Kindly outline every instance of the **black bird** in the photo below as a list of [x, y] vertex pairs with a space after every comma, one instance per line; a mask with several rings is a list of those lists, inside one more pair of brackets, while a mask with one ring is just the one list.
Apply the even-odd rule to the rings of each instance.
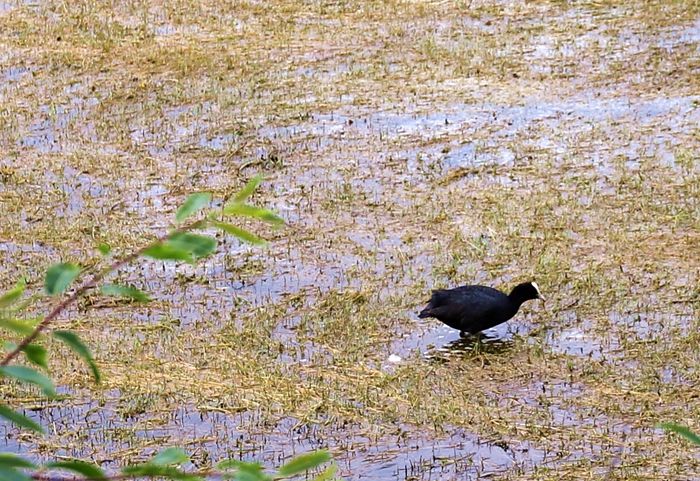
[[434, 290], [431, 298], [426, 307], [420, 312], [419, 317], [424, 318], [431, 317], [436, 318], [445, 324], [464, 333], [475, 334], [483, 330], [496, 326], [509, 320], [514, 316], [525, 301], [535, 299], [540, 299], [544, 300], [535, 281], [518, 284], [508, 295], [498, 290], [490, 287], [477, 285], [468, 285], [446, 290], [442, 289]]

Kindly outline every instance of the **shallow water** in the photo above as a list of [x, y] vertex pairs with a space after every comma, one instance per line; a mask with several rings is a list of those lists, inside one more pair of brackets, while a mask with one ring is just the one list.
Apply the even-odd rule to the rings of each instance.
[[[167, 423], [149, 421], [149, 416], [141, 414], [129, 415], [128, 407], [115, 402], [74, 401], [70, 408], [58, 407], [24, 412], [43, 424], [52, 426], [59, 436], [72, 431], [78, 418], [89, 441], [76, 448], [73, 440], [54, 454], [63, 457], [90, 457], [106, 468], [114, 464], [109, 454], [128, 448], [133, 438], [148, 444], [167, 444], [174, 438], [186, 443], [193, 454], [193, 467], [227, 458], [254, 459], [268, 465], [279, 465], [290, 455], [317, 449], [329, 449], [336, 457], [342, 475], [348, 479], [407, 480], [459, 475], [465, 479], [482, 479], [509, 470], [528, 470], [537, 465], [543, 465], [562, 460], [557, 454], [538, 451], [527, 443], [481, 440], [461, 429], [445, 428], [450, 434], [416, 434], [412, 426], [397, 426], [392, 434], [367, 426], [352, 426], [350, 436], [345, 428], [339, 428], [330, 436], [327, 430], [317, 431], [314, 425], [307, 425], [291, 418], [283, 418], [271, 425], [251, 413], [231, 415], [203, 411], [195, 406], [187, 406], [169, 414]], [[7, 441], [5, 448], [8, 452], [23, 453], [31, 444], [22, 441], [15, 429], [0, 425]]]
[[[647, 407], [659, 402], [668, 418], [686, 412], [651, 396], [696, 385], [693, 357], [658, 368], [653, 358], [693, 335], [698, 309], [690, 291], [697, 282], [697, 265], [669, 254], [666, 269], [653, 262], [677, 244], [692, 248], [697, 199], [691, 194], [667, 203], [666, 186], [652, 183], [660, 168], [670, 169], [671, 188], [684, 188], [697, 165], [700, 95], [680, 79], [674, 87], [659, 82], [692, 68], [672, 56], [697, 48], [699, 20], [651, 29], [627, 7], [523, 5], [508, 3], [500, 17], [487, 11], [414, 25], [413, 17], [378, 27], [382, 36], [375, 44], [344, 51], [322, 29], [345, 30], [334, 18], [297, 17], [293, 28], [309, 27], [308, 47], [290, 31], [277, 58], [262, 37], [245, 68], [251, 68], [252, 85], [217, 80], [204, 69], [183, 77], [159, 58], [123, 78], [108, 70], [78, 74], [79, 68], [54, 79], [42, 56], [22, 63], [27, 50], [0, 58], [0, 94], [17, 108], [0, 133], [0, 191], [8, 227], [0, 243], [0, 276], [6, 285], [23, 274], [39, 290], [44, 267], [55, 260], [95, 257], [93, 246], [106, 236], [126, 235], [126, 247], [169, 228], [176, 204], [191, 190], [213, 190], [220, 199], [238, 190], [243, 179], [261, 170], [268, 177], [261, 197], [288, 222], [284, 231], [264, 231], [271, 245], [263, 251], [223, 237], [218, 253], [195, 267], [147, 261], [124, 269], [116, 279], [149, 290], [156, 302], [139, 307], [90, 298], [77, 310], [76, 325], [88, 331], [91, 322], [106, 322], [104, 332], [95, 333], [98, 352], [130, 345], [160, 369], [169, 362], [207, 373], [206, 351], [236, 341], [254, 345], [242, 354], [274, 359], [273, 369], [258, 374], [275, 379], [281, 371], [308, 381], [319, 369], [343, 374], [359, 367], [391, 384], [408, 370], [439, 369], [459, 387], [460, 371], [513, 363], [515, 372], [498, 372], [478, 386], [496, 414], [484, 426], [449, 411], [404, 422], [413, 415], [376, 403], [370, 409], [353, 396], [360, 374], [334, 399], [299, 400], [301, 416], [281, 415], [268, 397], [231, 399], [215, 394], [197, 404], [186, 386], [181, 394], [77, 389], [66, 403], [39, 404], [27, 413], [52, 429], [48, 442], [38, 441], [0, 423], [4, 449], [40, 458], [86, 456], [113, 468], [148, 455], [160, 444], [185, 444], [200, 467], [227, 455], [277, 465], [296, 453], [329, 447], [346, 478], [379, 480], [529, 478], [539, 468], [563, 469], [589, 461], [603, 477], [662, 438]], [[518, 277], [548, 278], [553, 310], [533, 304], [477, 342], [433, 320], [416, 319], [431, 289], [474, 282], [506, 288]], [[242, 33], [275, 32], [255, 15], [226, 16], [226, 34], [209, 35], [209, 24], [182, 23], [160, 11], [150, 12], [148, 32], [180, 58], [179, 68], [190, 68], [199, 58], [177, 49], [191, 36], [198, 45], [234, 48]], [[487, 51], [467, 51], [456, 70], [440, 78], [443, 61], [464, 45], [485, 45], [495, 33], [504, 40]], [[431, 34], [394, 54], [387, 47], [393, 35], [410, 35], [423, 28]], [[634, 232], [641, 254], [632, 256], [611, 235]], [[0, 1], [0, 16], [43, 6]], [[350, 333], [367, 344], [357, 349], [333, 323], [353, 323]], [[659, 204], [624, 197], [638, 187], [641, 194], [659, 195]], [[124, 358], [106, 364], [119, 387]], [[83, 31], [76, 35], [87, 50], [101, 32]], [[643, 219], [667, 216], [666, 223], [647, 233]], [[412, 92], [381, 79], [404, 74]], [[668, 230], [676, 236], [647, 250], [643, 246]], [[140, 20], [132, 16], [122, 24], [136, 29]], [[488, 69], [500, 61], [509, 61], [501, 72]], [[119, 57], [119, 41], [105, 47]], [[77, 232], [66, 247], [57, 239]], [[521, 207], [524, 224], [510, 214]], [[204, 348], [193, 339], [212, 339]], [[637, 259], [648, 254], [650, 267]], [[615, 372], [630, 372], [621, 382]]]

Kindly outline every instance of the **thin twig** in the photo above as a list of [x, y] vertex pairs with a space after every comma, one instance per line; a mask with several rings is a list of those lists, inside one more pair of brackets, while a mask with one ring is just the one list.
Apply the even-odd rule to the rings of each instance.
[[201, 226], [205, 222], [202, 220], [198, 220], [169, 232], [134, 252], [122, 258], [115, 261], [110, 265], [95, 275], [79, 287], [70, 295], [52, 309], [34, 329], [31, 333], [24, 338], [19, 344], [2, 359], [0, 366], [6, 366], [21, 352], [32, 342], [69, 306], [91, 289], [95, 288], [106, 276], [115, 271], [139, 257], [148, 249], [157, 244], [165, 241], [174, 234], [193, 230]]
[[[79, 476], [60, 476], [38, 473], [34, 473], [29, 476], [34, 480], [39, 481], [121, 481], [130, 479], [149, 478], [168, 478], [168, 475], [163, 473], [155, 474], [142, 474], [138, 473], [128, 474], [121, 473], [97, 478], [93, 477]], [[209, 479], [213, 478], [230, 479], [232, 474], [236, 471], [219, 471], [212, 469], [204, 469], [199, 471], [189, 472], [181, 471], [181, 478], [176, 479], [181, 479], [186, 476], [194, 478]], [[287, 475], [273, 474], [270, 479], [278, 481], [289, 479], [294, 477], [294, 475]]]
[[[59, 476], [47, 474], [34, 473], [31, 474], [31, 478], [38, 481], [120, 481], [129, 479], [148, 478], [157, 478], [168, 477], [161, 474], [154, 474], [150, 475], [144, 474], [117, 474], [96, 478], [80, 476]], [[195, 472], [184, 472], [181, 474], [194, 477], [209, 478], [224, 477], [224, 473], [209, 469]]]
[[121, 474], [112, 476], [108, 476], [99, 478], [81, 477], [68, 477], [34, 473], [35, 474], [31, 474], [31, 478], [38, 481], [76, 481], [80, 480], [109, 481], [118, 481], [126, 479], [131, 479], [137, 477], [134, 475], [127, 475]]
[[[95, 478], [80, 476], [59, 476], [47, 474], [34, 473], [31, 474], [31, 478], [38, 481], [120, 481], [129, 479], [148, 478], [157, 478], [168, 477], [161, 474], [154, 474], [150, 475], [144, 474], [118, 474]], [[196, 472], [182, 472], [183, 475], [202, 478], [223, 477], [225, 473], [209, 470], [203, 470]]]

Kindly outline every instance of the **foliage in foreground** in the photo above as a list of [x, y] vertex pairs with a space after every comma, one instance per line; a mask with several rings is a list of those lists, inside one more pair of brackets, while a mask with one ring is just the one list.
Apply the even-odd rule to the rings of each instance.
[[[64, 296], [42, 319], [27, 318], [25, 312], [40, 295], [25, 297], [26, 282], [23, 278], [12, 289], [0, 296], [0, 328], [20, 339], [16, 342], [4, 340], [5, 354], [0, 363], [0, 377], [5, 382], [16, 382], [36, 386], [48, 399], [56, 396], [55, 384], [48, 375], [48, 352], [41, 342], [47, 334], [64, 343], [86, 362], [96, 383], [100, 383], [100, 371], [89, 349], [74, 331], [53, 329], [52, 323], [71, 305], [88, 292], [98, 289], [103, 295], [121, 297], [136, 302], [148, 302], [151, 296], [136, 287], [105, 283], [106, 277], [138, 258], [148, 258], [165, 261], [193, 263], [214, 253], [218, 244], [216, 237], [195, 232], [207, 229], [216, 229], [255, 245], [263, 245], [265, 241], [253, 233], [225, 221], [226, 217], [246, 217], [274, 224], [283, 224], [282, 219], [268, 209], [257, 207], [246, 202], [263, 179], [257, 175], [234, 198], [219, 210], [210, 209], [202, 216], [202, 211], [212, 203], [212, 194], [204, 192], [190, 195], [176, 213], [175, 226], [169, 233], [123, 257], [113, 259], [111, 247], [105, 242], [96, 246], [103, 258], [104, 267], [93, 271], [91, 276], [66, 296], [65, 293], [77, 278], [91, 274], [83, 271], [79, 265], [67, 261], [49, 266], [44, 279], [44, 293], [49, 296]], [[182, 468], [191, 458], [179, 447], [170, 447], [161, 451], [147, 462], [126, 466], [118, 473], [109, 474], [93, 463], [81, 460], [59, 461], [39, 465], [27, 458], [10, 453], [0, 453], [0, 481], [58, 480], [69, 481], [82, 479], [109, 480], [159, 477], [180, 481], [196, 481], [205, 478], [218, 478], [245, 481], [268, 481], [295, 477], [329, 462], [331, 458], [328, 452], [321, 450], [300, 455], [290, 460], [275, 472], [266, 471], [261, 464], [231, 459], [220, 461], [213, 470], [187, 471]], [[0, 416], [23, 429], [40, 433], [45, 433], [41, 425], [0, 401]], [[320, 481], [334, 479], [337, 467], [331, 464], [314, 479]], [[68, 471], [72, 476], [56, 475], [56, 471]], [[18, 365], [22, 353], [26, 362]], [[197, 215], [198, 220], [190, 220]]]
[[688, 428], [684, 426], [678, 424], [672, 423], [661, 423], [657, 426], [668, 432], [673, 432], [683, 437], [695, 445], [700, 446], [700, 436], [699, 436]]

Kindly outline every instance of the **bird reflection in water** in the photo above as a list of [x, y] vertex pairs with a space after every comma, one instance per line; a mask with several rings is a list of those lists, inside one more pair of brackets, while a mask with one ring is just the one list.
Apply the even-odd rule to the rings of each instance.
[[472, 357], [476, 354], [499, 354], [507, 351], [513, 346], [514, 342], [512, 339], [506, 339], [496, 336], [492, 336], [482, 333], [471, 335], [464, 335], [444, 345], [433, 347], [424, 353], [424, 357], [429, 360], [441, 362], [446, 362], [451, 360]]

